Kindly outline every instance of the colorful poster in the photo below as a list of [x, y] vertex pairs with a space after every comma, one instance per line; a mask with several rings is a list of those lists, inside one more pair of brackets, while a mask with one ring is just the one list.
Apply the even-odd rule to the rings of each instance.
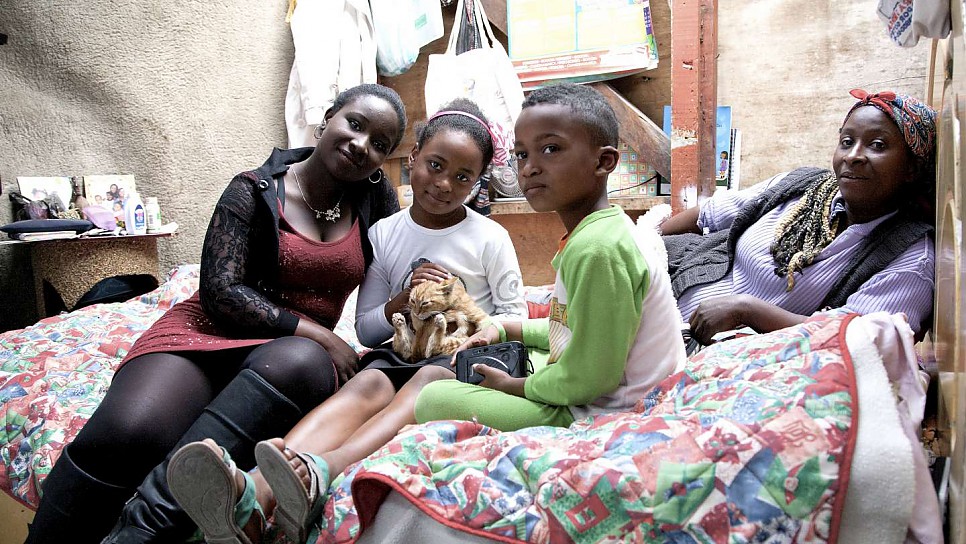
[[656, 42], [653, 31], [648, 0], [507, 0], [507, 20], [510, 58], [525, 90], [530, 90], [552, 81], [564, 80], [578, 83], [605, 80], [655, 68], [658, 62]]

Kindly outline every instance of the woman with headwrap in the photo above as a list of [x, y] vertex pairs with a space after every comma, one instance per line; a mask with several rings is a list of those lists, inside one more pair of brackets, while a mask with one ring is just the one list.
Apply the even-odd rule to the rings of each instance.
[[858, 99], [845, 117], [832, 159], [833, 171], [817, 168], [801, 168], [775, 177], [746, 190], [720, 192], [702, 204], [672, 217], [662, 225], [674, 291], [683, 320], [690, 323], [692, 337], [707, 345], [715, 333], [745, 326], [764, 333], [803, 322], [811, 313], [829, 308], [844, 308], [862, 314], [879, 311], [904, 314], [917, 335], [928, 326], [933, 305], [935, 260], [933, 234], [935, 195], [934, 151], [936, 139], [936, 111], [913, 98], [891, 92], [869, 93], [856, 89], [850, 93]]

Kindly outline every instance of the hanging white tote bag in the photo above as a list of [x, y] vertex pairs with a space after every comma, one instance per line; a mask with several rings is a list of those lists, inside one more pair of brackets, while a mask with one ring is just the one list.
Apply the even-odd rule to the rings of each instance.
[[376, 63], [379, 74], [385, 76], [395, 76], [406, 72], [417, 60], [421, 47], [443, 36], [443, 26], [441, 6], [439, 0], [369, 0], [371, 8], [377, 49], [376, 56]]
[[490, 120], [495, 133], [503, 139], [494, 155], [503, 165], [494, 165], [493, 176], [494, 186], [500, 190], [502, 181], [507, 189], [499, 191], [507, 196], [515, 196], [516, 176], [509, 153], [513, 140], [513, 126], [520, 113], [524, 97], [522, 87], [511, 62], [502, 44], [496, 39], [479, 0], [465, 0], [473, 3], [473, 21], [483, 46], [458, 54], [456, 50], [457, 40], [465, 12], [464, 0], [459, 0], [456, 11], [456, 17], [445, 54], [430, 54], [425, 84], [426, 111], [429, 116], [451, 100], [461, 97], [472, 99]]

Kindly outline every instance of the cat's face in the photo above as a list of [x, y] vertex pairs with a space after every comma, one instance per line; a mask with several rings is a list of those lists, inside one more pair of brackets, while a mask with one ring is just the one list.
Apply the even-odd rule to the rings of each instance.
[[419, 284], [411, 290], [409, 300], [411, 315], [421, 320], [429, 319], [432, 315], [449, 310], [465, 291], [459, 279], [455, 276], [441, 282], [427, 281]]

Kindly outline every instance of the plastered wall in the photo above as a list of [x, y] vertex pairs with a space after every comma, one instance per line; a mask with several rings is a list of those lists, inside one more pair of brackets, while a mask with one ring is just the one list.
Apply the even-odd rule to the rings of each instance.
[[775, 174], [803, 165], [829, 167], [839, 128], [848, 109], [856, 101], [847, 92], [856, 86], [873, 92], [888, 89], [924, 98], [931, 40], [921, 40], [915, 48], [901, 48], [889, 41], [885, 26], [875, 13], [877, 2], [854, 0], [719, 0], [718, 104], [732, 105], [732, 125], [742, 129], [741, 186], [750, 186]]
[[[233, 173], [260, 165], [274, 146], [285, 146], [283, 105], [293, 54], [291, 35], [283, 20], [289, 3], [285, 0], [216, 0], [177, 2], [146, 0], [50, 0], [43, 2], [0, 1], [0, 31], [9, 35], [8, 43], [0, 47], [0, 157], [0, 225], [11, 221], [11, 205], [6, 194], [16, 189], [16, 175], [134, 174], [141, 196], [158, 196], [165, 221], [176, 221], [180, 226], [177, 236], [158, 242], [162, 272], [181, 262], [198, 262], [205, 229], [216, 200]], [[24, 326], [37, 320], [28, 250], [23, 246], [0, 246], [0, 330]]]
[[[9, 194], [18, 175], [134, 174], [143, 196], [159, 196], [165, 220], [179, 222], [178, 236], [158, 242], [162, 271], [182, 262], [197, 262], [207, 222], [216, 199], [232, 174], [261, 164], [271, 147], [284, 145], [283, 103], [293, 52], [289, 31], [284, 22], [286, 0], [211, 0], [204, 2], [163, 2], [155, 0], [105, 0], [26, 2], [0, 0], [0, 31], [9, 35], [9, 44], [0, 47], [0, 205], [0, 224], [11, 221]], [[733, 106], [733, 124], [743, 129], [742, 178], [745, 185], [802, 164], [828, 165], [842, 115], [851, 102], [846, 92], [855, 85], [875, 90], [888, 87], [922, 96], [925, 83], [928, 41], [909, 51], [890, 44], [874, 11], [876, 3], [856, 0], [719, 0], [719, 103]], [[27, 249], [0, 245], [0, 331], [25, 326], [37, 320]], [[665, 65], [661, 70], [614, 83], [653, 117], [670, 84]], [[668, 21], [654, 20], [663, 62], [669, 62]], [[667, 0], [651, 0], [655, 18], [670, 12]]]

